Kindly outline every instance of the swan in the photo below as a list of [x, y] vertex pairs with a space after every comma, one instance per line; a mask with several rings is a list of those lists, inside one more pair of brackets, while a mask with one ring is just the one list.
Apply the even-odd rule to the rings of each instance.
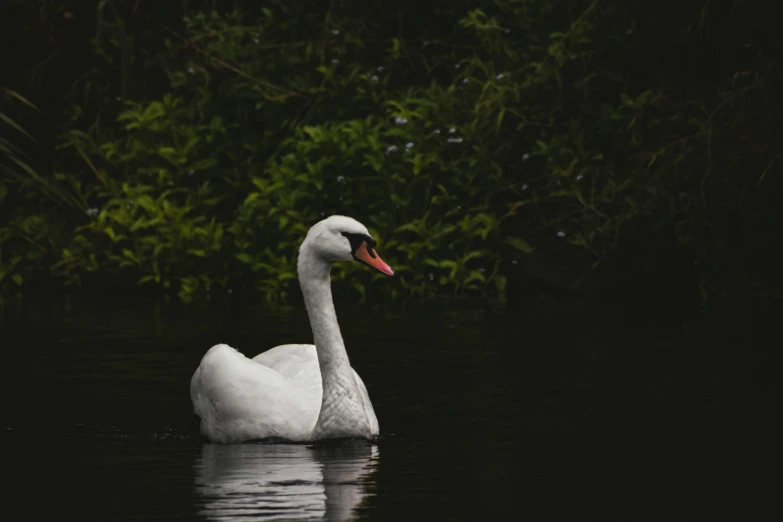
[[363, 224], [347, 216], [332, 216], [312, 225], [300, 247], [297, 265], [298, 276], [313, 335], [314, 345], [293, 344], [277, 346], [250, 359], [226, 344], [218, 344], [209, 349], [202, 359], [191, 380], [190, 393], [194, 411], [200, 417], [200, 432], [214, 443], [239, 443], [250, 440], [277, 437], [294, 441], [304, 441], [348, 437], [372, 438], [379, 434], [379, 425], [365, 385], [350, 364], [338, 323], [331, 294], [330, 270], [332, 262], [355, 260], [391, 277], [395, 273], [374, 251], [376, 242]]

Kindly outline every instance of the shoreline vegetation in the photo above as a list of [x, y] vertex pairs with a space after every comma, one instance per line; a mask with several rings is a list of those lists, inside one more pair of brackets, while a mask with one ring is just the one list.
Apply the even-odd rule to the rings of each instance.
[[317, 8], [280, 1], [233, 3], [231, 10], [217, 10], [209, 3], [15, 1], [0, 8], [4, 49], [5, 82], [0, 93], [0, 302], [39, 288], [139, 287], [142, 293], [177, 295], [186, 301], [239, 288], [278, 302], [298, 293], [295, 271], [296, 250], [309, 226], [328, 214], [344, 214], [360, 219], [378, 239], [380, 252], [397, 274], [393, 284], [373, 285], [374, 276], [347, 264], [334, 266], [333, 278], [358, 296], [424, 300], [446, 295], [512, 301], [523, 292], [621, 294], [643, 302], [650, 295], [667, 295], [687, 308], [724, 298], [783, 295], [777, 262], [783, 252], [781, 191], [783, 90], [776, 18], [751, 2], [686, 2], [673, 6], [631, 1], [502, 0], [490, 3], [440, 2], [426, 8], [414, 3], [331, 3]]

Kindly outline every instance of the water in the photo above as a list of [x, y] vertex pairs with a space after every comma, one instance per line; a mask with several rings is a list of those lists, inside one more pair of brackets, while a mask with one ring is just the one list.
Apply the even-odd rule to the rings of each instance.
[[[338, 305], [338, 314], [353, 365], [366, 383], [382, 428], [380, 440], [297, 445], [257, 444], [226, 446], [207, 444], [198, 435], [189, 400], [189, 379], [206, 349], [223, 341], [251, 356], [274, 345], [312, 340], [304, 310], [228, 302], [189, 305], [137, 299], [55, 298], [11, 303], [1, 311], [3, 505], [17, 519], [66, 518], [110, 520], [506, 520], [699, 520], [723, 509], [715, 500], [727, 491], [721, 476], [734, 452], [726, 433], [739, 400], [735, 386], [738, 360], [704, 343], [705, 336], [682, 322], [638, 321], [633, 324], [586, 308], [498, 309], [468, 303], [421, 307]], [[779, 377], [780, 366], [744, 365], [766, 373], [754, 382], [766, 384]]]

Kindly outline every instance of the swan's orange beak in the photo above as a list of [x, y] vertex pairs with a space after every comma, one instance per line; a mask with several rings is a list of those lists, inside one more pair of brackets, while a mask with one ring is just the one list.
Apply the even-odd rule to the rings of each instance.
[[393, 269], [380, 258], [373, 248], [368, 245], [366, 241], [363, 241], [359, 247], [354, 253], [355, 259], [369, 266], [386, 275], [391, 276], [395, 275]]

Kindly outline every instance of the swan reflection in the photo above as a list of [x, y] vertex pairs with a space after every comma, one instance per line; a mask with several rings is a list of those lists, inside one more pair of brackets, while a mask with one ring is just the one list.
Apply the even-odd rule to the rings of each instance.
[[367, 485], [372, 482], [371, 472], [377, 468], [379, 450], [374, 445], [321, 445], [317, 446], [254, 444], [227, 445], [205, 444], [194, 465], [196, 491], [202, 502], [201, 515], [211, 520], [299, 520], [311, 518], [325, 518], [329, 520], [345, 520], [351, 517], [353, 511], [367, 495]]

